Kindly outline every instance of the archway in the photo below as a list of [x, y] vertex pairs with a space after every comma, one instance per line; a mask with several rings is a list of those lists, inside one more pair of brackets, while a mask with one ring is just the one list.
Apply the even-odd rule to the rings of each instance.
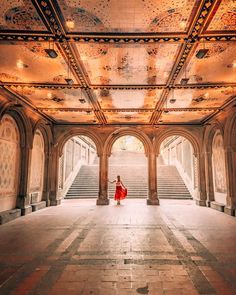
[[197, 159], [195, 155], [193, 146], [189, 140], [182, 136], [175, 135], [167, 137], [163, 140], [160, 146], [159, 154], [157, 164], [157, 179], [158, 195], [160, 199], [164, 198], [173, 199], [189, 199], [196, 198], [198, 190], [197, 187], [198, 182], [197, 179], [198, 178]]
[[34, 136], [33, 143], [31, 157], [30, 177], [29, 182], [29, 187], [30, 203], [32, 204], [40, 202], [43, 198], [44, 180], [44, 174], [45, 152], [45, 148], [44, 139], [42, 133], [38, 130], [37, 129]]
[[[144, 146], [140, 139], [134, 136], [130, 135], [123, 135], [116, 139], [112, 146], [111, 154], [109, 158], [108, 173], [108, 179], [112, 180], [116, 179], [117, 174], [121, 176], [122, 181], [128, 190], [128, 198], [146, 198], [148, 193], [148, 171], [147, 158], [145, 154]], [[109, 197], [113, 198], [115, 189], [115, 185], [110, 183], [108, 192]]]
[[225, 157], [225, 152], [224, 147], [223, 138], [219, 129], [217, 129], [213, 137], [212, 142], [212, 172], [213, 182], [214, 200], [219, 203], [226, 205], [227, 189], [226, 182], [226, 178]]
[[87, 198], [97, 198], [98, 193], [99, 167], [99, 159], [97, 156], [97, 150], [96, 145], [93, 140], [89, 137], [84, 135], [78, 135], [70, 138], [65, 142], [59, 159], [58, 172], [58, 193], [60, 198], [72, 199]]
[[20, 160], [20, 141], [19, 130], [17, 125], [15, 121], [12, 117], [8, 115], [4, 115], [0, 123], [0, 211], [10, 210], [15, 208], [16, 206], [18, 191], [19, 170]]

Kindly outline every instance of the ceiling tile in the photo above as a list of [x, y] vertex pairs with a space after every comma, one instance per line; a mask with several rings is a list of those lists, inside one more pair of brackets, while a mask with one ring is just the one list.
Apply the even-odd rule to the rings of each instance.
[[164, 123], [199, 123], [205, 118], [213, 113], [215, 111], [209, 110], [199, 110], [197, 111], [171, 111], [167, 113], [162, 113], [159, 122]]
[[203, 108], [220, 107], [229, 99], [236, 95], [236, 91], [231, 86], [226, 88], [210, 89], [177, 89], [170, 91], [166, 102], [163, 108]]
[[16, 92], [16, 93], [25, 97], [38, 108], [91, 108], [87, 98], [80, 89], [43, 89], [24, 87], [25, 88], [19, 87], [11, 87], [12, 90]]
[[47, 30], [40, 17], [30, 0], [6, 0], [8, 1], [1, 0], [0, 9], [0, 30], [12, 30], [35, 31], [47, 31]]
[[123, 90], [97, 89], [99, 90], [94, 90], [95, 95], [100, 104], [103, 110], [104, 109], [129, 108], [138, 108], [153, 109], [159, 100], [163, 90], [137, 90], [138, 89]]
[[[189, 61], [186, 67], [186, 74], [185, 71], [185, 67], [183, 67], [181, 71], [177, 80], [179, 84], [181, 79], [186, 77], [190, 79], [188, 83], [207, 83], [211, 82], [216, 83], [225, 83], [223, 82], [234, 83], [236, 80], [236, 69], [233, 65], [236, 61], [236, 43], [222, 42], [217, 42], [213, 43], [198, 44], [197, 47], [193, 51]], [[204, 48], [209, 50], [205, 57], [201, 59], [196, 58], [196, 52]]]
[[236, 29], [236, 5], [235, 0], [222, 0], [214, 16], [207, 29], [207, 31], [235, 31]]
[[136, 32], [184, 32], [188, 29], [190, 22], [198, 7], [200, 2], [199, 0], [127, 0], [109, 0], [58, 0], [59, 5], [68, 31], [73, 32]]
[[79, 55], [87, 72], [87, 73], [92, 85], [117, 85], [121, 84], [126, 85], [134, 85], [143, 84], [148, 85], [165, 84], [167, 81], [173, 66], [181, 45], [176, 43], [150, 44], [131, 44], [81, 43], [77, 43], [77, 47]]
[[[58, 55], [56, 58], [51, 58], [46, 54], [45, 49], [49, 48], [48, 42], [42, 43], [44, 42], [38, 43], [34, 42], [24, 43], [20, 43], [13, 42], [6, 44], [1, 44], [0, 49], [0, 81], [5, 82], [21, 82], [28, 83], [32, 82], [47, 83], [53, 83], [66, 84], [65, 80], [68, 76], [68, 67], [60, 52], [55, 45], [55, 49]], [[70, 77], [76, 81], [75, 77], [69, 72]]]

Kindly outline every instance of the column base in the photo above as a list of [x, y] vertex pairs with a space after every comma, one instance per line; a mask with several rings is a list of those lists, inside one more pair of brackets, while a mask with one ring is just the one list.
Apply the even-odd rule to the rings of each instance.
[[32, 213], [32, 206], [31, 205], [27, 205], [23, 208], [21, 208], [21, 215], [24, 215], [22, 216]]
[[102, 199], [98, 198], [96, 202], [96, 205], [109, 205], [110, 201], [109, 199]]
[[61, 199], [58, 199], [54, 200], [50, 200], [50, 206], [57, 206], [61, 204]]
[[231, 216], [235, 216], [236, 212], [236, 210], [232, 208], [228, 207], [224, 207], [224, 212], [227, 214]]
[[159, 199], [147, 199], [146, 201], [147, 205], [160, 205]]
[[196, 205], [200, 206], [204, 206], [204, 208], [207, 204], [206, 205], [206, 200], [195, 200]]

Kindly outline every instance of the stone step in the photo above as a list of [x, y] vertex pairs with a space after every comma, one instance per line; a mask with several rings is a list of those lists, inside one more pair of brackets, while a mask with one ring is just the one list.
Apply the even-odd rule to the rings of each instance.
[[[147, 197], [148, 187], [148, 176], [146, 163], [135, 165], [135, 159], [127, 159], [128, 165], [124, 166], [118, 165], [111, 165], [109, 168], [109, 179], [111, 180], [116, 179], [117, 174], [121, 175], [123, 181], [128, 190], [128, 197]], [[158, 165], [157, 179], [158, 187], [158, 194], [160, 198], [191, 198], [191, 196], [175, 166]], [[65, 198], [97, 197], [99, 184], [98, 182], [99, 176], [98, 165], [90, 165], [88, 166], [82, 166], [67, 194]], [[115, 184], [108, 187], [108, 194], [113, 197], [115, 192]], [[130, 172], [134, 170], [134, 174]]]

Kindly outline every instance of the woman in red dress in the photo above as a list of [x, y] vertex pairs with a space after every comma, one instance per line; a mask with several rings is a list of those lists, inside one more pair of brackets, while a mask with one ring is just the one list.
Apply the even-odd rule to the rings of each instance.
[[121, 180], [119, 175], [118, 175], [116, 180], [109, 182], [112, 183], [116, 183], [116, 189], [114, 198], [117, 202], [117, 205], [120, 205], [120, 200], [125, 199], [127, 195], [127, 190], [123, 184]]

